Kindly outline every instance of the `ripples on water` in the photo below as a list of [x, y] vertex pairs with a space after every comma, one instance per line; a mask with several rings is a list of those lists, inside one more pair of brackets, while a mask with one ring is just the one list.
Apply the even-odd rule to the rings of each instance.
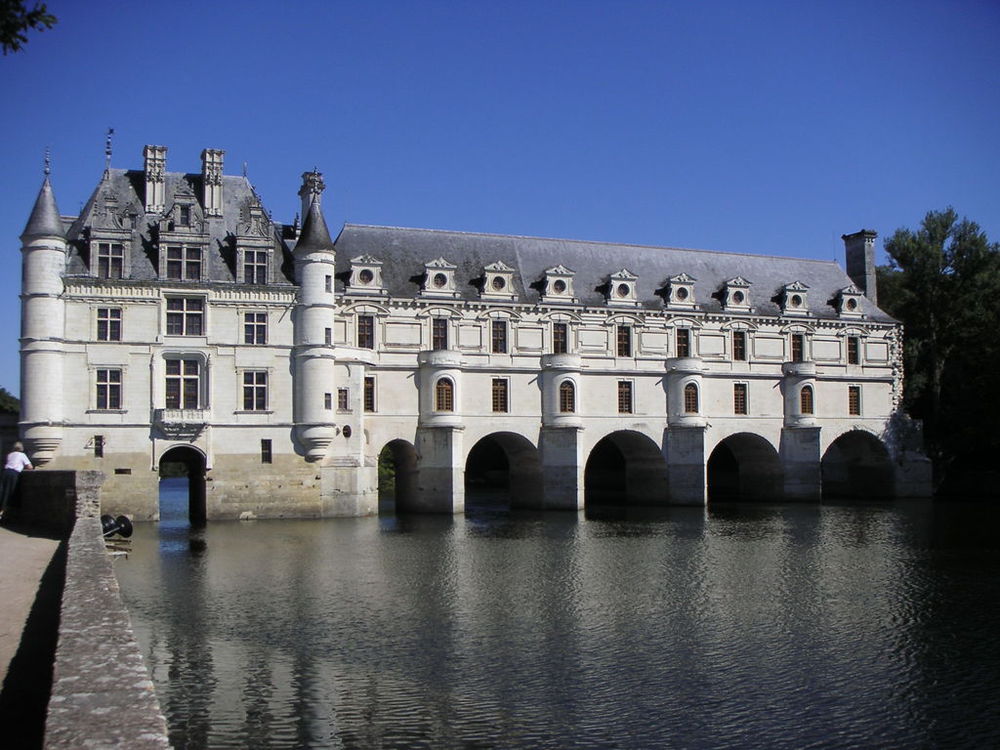
[[195, 531], [180, 520], [136, 526], [132, 554], [115, 567], [177, 748], [631, 748], [986, 747], [1000, 745], [1000, 674], [997, 512], [985, 506], [902, 502], [889, 505], [734, 506], [588, 514], [511, 512], [493, 507], [471, 508], [465, 517], [418, 516], [328, 520], [214, 523]]

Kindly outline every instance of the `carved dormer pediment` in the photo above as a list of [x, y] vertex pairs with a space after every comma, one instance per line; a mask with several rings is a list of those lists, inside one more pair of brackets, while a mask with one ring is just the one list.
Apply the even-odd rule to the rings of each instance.
[[671, 308], [678, 309], [693, 309], [696, 304], [694, 289], [695, 278], [686, 273], [680, 273], [669, 278], [665, 286], [666, 293], [664, 296], [666, 305]]
[[480, 292], [480, 296], [485, 299], [515, 300], [516, 296], [513, 281], [514, 269], [499, 260], [484, 267], [482, 286]]
[[382, 267], [383, 263], [372, 255], [364, 254], [350, 260], [351, 267], [346, 280], [347, 292], [353, 294], [368, 294], [383, 295], [388, 294], [383, 285]]
[[541, 283], [541, 302], [546, 303], [575, 303], [579, 300], [575, 297], [573, 282], [574, 283], [575, 272], [564, 265], [560, 264], [544, 271], [544, 277]]
[[268, 238], [273, 237], [273, 223], [262, 206], [258, 196], [254, 193], [244, 201], [240, 208], [240, 216], [238, 228], [240, 236]]
[[457, 266], [449, 262], [442, 256], [425, 264], [421, 284], [421, 297], [439, 297], [458, 298], [456, 275]]
[[835, 300], [835, 305], [841, 318], [850, 319], [858, 319], [864, 317], [861, 301], [864, 296], [864, 294], [856, 285], [852, 284], [840, 290]]
[[606, 289], [606, 296], [607, 304], [612, 306], [633, 307], [638, 306], [637, 289], [637, 283], [638, 277], [626, 268], [623, 268], [609, 276], [609, 280]]
[[780, 298], [780, 302], [783, 313], [786, 315], [798, 316], [807, 315], [809, 311], [808, 298], [808, 293], [809, 287], [801, 281], [797, 280], [783, 286]]
[[750, 290], [751, 282], [741, 276], [737, 276], [726, 281], [721, 292], [722, 296], [722, 303], [725, 310], [733, 312], [748, 312], [752, 311], [750, 299]]

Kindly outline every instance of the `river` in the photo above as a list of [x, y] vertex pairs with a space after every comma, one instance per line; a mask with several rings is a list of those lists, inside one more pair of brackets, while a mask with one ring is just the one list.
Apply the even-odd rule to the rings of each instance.
[[177, 748], [825, 748], [872, 747], [939, 748], [1000, 746], [1000, 510], [983, 503], [898, 501], [886, 504], [750, 505], [598, 513], [516, 512], [486, 504], [459, 516], [392, 516], [314, 521], [217, 522], [196, 530], [166, 511], [161, 524], [137, 524], [130, 555], [114, 563], [123, 594]]

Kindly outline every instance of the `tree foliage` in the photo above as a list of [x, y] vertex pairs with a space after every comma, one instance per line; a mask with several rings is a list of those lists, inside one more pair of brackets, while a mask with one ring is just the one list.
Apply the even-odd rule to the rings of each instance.
[[57, 18], [49, 12], [45, 4], [36, 2], [29, 11], [24, 0], [0, 0], [0, 43], [4, 55], [19, 51], [28, 40], [27, 31], [32, 30], [43, 31], [51, 28], [57, 22]]
[[9, 413], [18, 414], [20, 410], [20, 404], [19, 399], [2, 387], [0, 387], [0, 413]]
[[912, 416], [923, 419], [927, 448], [942, 479], [955, 464], [989, 461], [1000, 447], [996, 429], [1000, 421], [1000, 396], [998, 392], [1000, 365], [1000, 245], [991, 242], [976, 223], [958, 216], [951, 207], [941, 211], [929, 211], [916, 231], [900, 228], [884, 243], [891, 265], [879, 269], [879, 298], [881, 306], [904, 324], [905, 406]]

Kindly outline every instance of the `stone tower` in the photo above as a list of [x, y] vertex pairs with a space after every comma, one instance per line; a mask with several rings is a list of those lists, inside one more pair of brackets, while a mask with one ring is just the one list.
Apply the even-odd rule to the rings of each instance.
[[874, 230], [863, 229], [855, 233], [842, 235], [842, 239], [845, 243], [846, 265], [847, 274], [873, 304], [877, 304], [877, 293], [874, 242], [878, 235]]
[[67, 240], [46, 169], [46, 175], [21, 239], [23, 271], [22, 282], [22, 323], [20, 344], [21, 364], [21, 403], [20, 432], [26, 443], [27, 451], [37, 465], [46, 464], [57, 451], [63, 438], [63, 396], [64, 392], [63, 373], [65, 309], [62, 293], [66, 261]]
[[322, 459], [336, 433], [333, 405], [335, 362], [332, 340], [335, 298], [334, 292], [335, 250], [322, 212], [320, 199], [324, 186], [321, 173], [315, 171], [304, 173], [300, 195], [303, 199], [305, 222], [294, 251], [295, 282], [301, 287], [295, 313], [294, 344], [295, 377], [294, 382], [294, 415], [296, 439], [304, 449], [308, 460], [315, 461]]

